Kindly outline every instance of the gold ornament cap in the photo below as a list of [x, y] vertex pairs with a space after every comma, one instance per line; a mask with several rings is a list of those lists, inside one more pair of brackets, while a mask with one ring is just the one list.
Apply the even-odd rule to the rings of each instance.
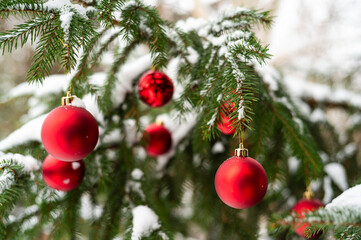
[[158, 119], [157, 119], [155, 123], [157, 124], [155, 125], [163, 126], [164, 124], [164, 122], [162, 120]]
[[68, 90], [67, 95], [66, 97], [62, 97], [61, 102], [62, 105], [65, 106], [63, 105], [67, 105], [71, 103], [72, 103], [72, 102], [76, 96], [73, 95], [72, 97], [70, 90], [69, 92]]
[[312, 191], [310, 186], [307, 186], [306, 190], [303, 194], [303, 197], [308, 200], [312, 199], [314, 197], [314, 193]]
[[242, 157], [248, 157], [248, 149], [244, 148], [244, 147], [243, 143], [240, 143], [239, 146], [239, 148], [235, 149], [235, 156]]

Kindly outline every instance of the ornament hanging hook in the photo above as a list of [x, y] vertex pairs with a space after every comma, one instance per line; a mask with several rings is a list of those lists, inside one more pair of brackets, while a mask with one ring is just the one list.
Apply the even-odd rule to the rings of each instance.
[[61, 102], [63, 106], [66, 105], [71, 104], [74, 99], [76, 97], [71, 95], [71, 91], [67, 91], [67, 93], [66, 97], [62, 97]]
[[235, 149], [235, 155], [239, 157], [248, 157], [248, 149], [244, 148], [244, 129], [241, 123], [241, 133], [239, 135], [239, 148]]
[[308, 185], [305, 192], [303, 193], [303, 197], [308, 200], [312, 199], [314, 195], [314, 193], [312, 191], [311, 187]]

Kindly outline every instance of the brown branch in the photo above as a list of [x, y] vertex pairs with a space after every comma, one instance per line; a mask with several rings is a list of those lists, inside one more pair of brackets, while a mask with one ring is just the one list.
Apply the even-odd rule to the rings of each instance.
[[75, 2], [85, 7], [95, 6], [95, 2], [89, 3], [85, 2], [81, 0], [72, 0]]
[[301, 99], [313, 109], [314, 109], [318, 106], [322, 105], [327, 108], [342, 108], [346, 109], [351, 108], [356, 108], [361, 110], [361, 107], [353, 105], [352, 104], [345, 101], [335, 102], [333, 102], [329, 100], [316, 100], [315, 98], [311, 97], [301, 97]]

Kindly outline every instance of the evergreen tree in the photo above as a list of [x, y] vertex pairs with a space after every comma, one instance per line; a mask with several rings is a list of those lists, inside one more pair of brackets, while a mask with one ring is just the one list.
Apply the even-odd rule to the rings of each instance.
[[[360, 214], [356, 202], [358, 186], [346, 191], [329, 205], [302, 218], [290, 212], [290, 204], [301, 198], [308, 186], [318, 199], [325, 194], [319, 186], [319, 182], [339, 194], [346, 189], [344, 182], [351, 181], [355, 185], [361, 177], [355, 168], [357, 151], [350, 138], [361, 122], [353, 101], [338, 103], [355, 118], [344, 141], [337, 141], [335, 129], [325, 120], [311, 120], [302, 107], [306, 106], [314, 112], [327, 107], [328, 103], [307, 97], [301, 103], [286, 91], [280, 74], [264, 65], [270, 55], [267, 47], [255, 36], [254, 29], [259, 26], [270, 27], [272, 19], [268, 12], [237, 8], [209, 21], [193, 19], [172, 23], [162, 19], [156, 9], [139, 1], [113, 0], [1, 0], [0, 5], [0, 17], [6, 19], [10, 16], [19, 16], [25, 21], [0, 34], [0, 46], [4, 53], [23, 47], [26, 42], [37, 45], [27, 77], [27, 82], [16, 87], [3, 100], [27, 97], [34, 107], [27, 113], [27, 123], [0, 142], [0, 216], [0, 236], [5, 239], [181, 239], [197, 231], [207, 239], [257, 239], [264, 236], [265, 224], [274, 239], [295, 238], [295, 222], [309, 222], [309, 235], [322, 229], [324, 240], [333, 235], [340, 239], [361, 239]], [[40, 135], [43, 122], [50, 111], [60, 105], [60, 98], [68, 93], [77, 96], [77, 107], [84, 102], [99, 124], [99, 139], [94, 151], [84, 159], [85, 176], [81, 184], [73, 190], [65, 192], [52, 189], [43, 181], [42, 163], [47, 156]], [[227, 206], [218, 197], [214, 187], [214, 176], [221, 163], [231, 156], [241, 142], [249, 149], [249, 156], [258, 160], [266, 170], [269, 184], [267, 194], [261, 202], [251, 208], [239, 210]], [[160, 108], [149, 107], [140, 100], [137, 87], [139, 79], [148, 70], [166, 72], [174, 83], [174, 100]], [[158, 120], [171, 131], [172, 147], [166, 154], [156, 157], [148, 156], [144, 148], [149, 139], [142, 134], [147, 125]], [[226, 115], [231, 128], [236, 129], [232, 135], [222, 134], [219, 128]], [[59, 65], [65, 74], [50, 75], [53, 68]], [[347, 180], [342, 171], [344, 167], [349, 174]], [[337, 162], [342, 157], [343, 165]]]

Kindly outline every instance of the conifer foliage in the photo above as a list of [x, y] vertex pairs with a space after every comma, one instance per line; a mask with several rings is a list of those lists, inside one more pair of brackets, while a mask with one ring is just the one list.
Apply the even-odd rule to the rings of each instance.
[[[291, 229], [292, 221], [279, 215], [271, 217], [275, 212], [289, 212], [282, 205], [291, 196], [300, 197], [311, 181], [324, 178], [323, 163], [319, 155], [320, 151], [328, 152], [319, 140], [324, 127], [308, 120], [281, 84], [280, 77], [266, 71], [262, 66], [270, 56], [268, 49], [257, 37], [253, 31], [258, 26], [269, 27], [273, 20], [267, 12], [238, 8], [221, 14], [214, 20], [187, 19], [174, 23], [163, 20], [155, 8], [136, 0], [1, 0], [0, 15], [3, 20], [13, 16], [23, 19], [22, 23], [0, 34], [0, 47], [3, 52], [11, 52], [29, 42], [36, 47], [26, 81], [31, 85], [20, 85], [4, 99], [27, 97], [35, 104], [34, 111], [29, 110], [26, 123], [0, 142], [0, 235], [2, 239], [132, 239], [181, 239], [196, 229], [208, 239], [257, 239], [263, 222], [270, 220], [270, 229], [280, 238], [285, 237], [284, 228]], [[57, 191], [48, 187], [42, 179], [41, 164], [47, 155], [41, 143], [40, 130], [47, 113], [59, 105], [59, 99], [69, 90], [84, 102], [99, 124], [99, 141], [94, 151], [84, 159], [85, 177], [79, 187], [69, 192]], [[218, 167], [238, 145], [238, 137], [245, 131], [245, 143], [253, 157], [263, 165], [269, 178], [269, 189], [264, 200], [252, 208], [240, 211], [226, 206], [217, 197], [214, 187], [214, 175]], [[138, 79], [150, 69], [168, 73], [174, 83], [175, 92], [171, 103], [154, 110], [140, 101], [136, 88]], [[169, 152], [158, 157], [147, 156], [144, 147], [143, 132], [147, 125], [160, 119], [172, 134], [172, 147]], [[217, 127], [222, 114], [226, 114], [225, 103], [234, 106], [229, 116], [232, 127], [236, 129], [233, 137], [222, 135]], [[293, 156], [300, 164], [295, 178], [287, 163]], [[354, 224], [346, 231], [337, 227], [337, 234], [356, 235], [358, 226]], [[50, 75], [59, 65], [65, 74]], [[334, 130], [326, 124], [330, 133]]]

